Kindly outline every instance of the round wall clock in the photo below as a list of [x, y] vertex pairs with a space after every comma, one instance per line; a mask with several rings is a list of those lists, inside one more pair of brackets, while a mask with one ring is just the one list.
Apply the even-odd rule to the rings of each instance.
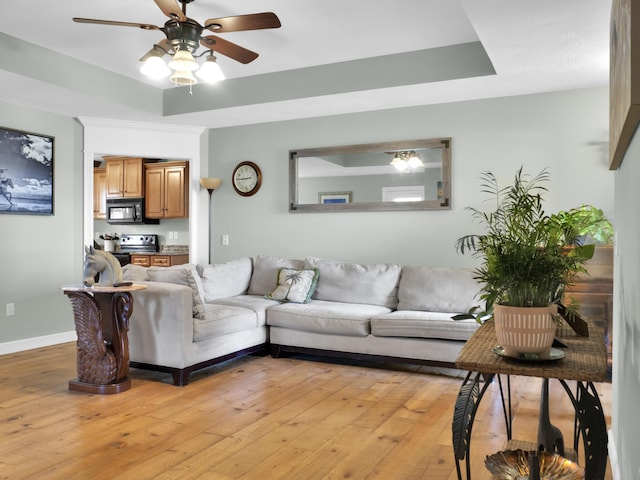
[[254, 162], [246, 161], [238, 164], [233, 171], [232, 180], [233, 187], [238, 194], [244, 196], [250, 196], [256, 193], [260, 188], [262, 180], [262, 176], [260, 168]]

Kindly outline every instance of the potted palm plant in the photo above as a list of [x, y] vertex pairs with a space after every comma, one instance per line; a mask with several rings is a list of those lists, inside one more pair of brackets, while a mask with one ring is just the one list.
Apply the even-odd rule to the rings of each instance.
[[[584, 263], [593, 255], [593, 245], [577, 245], [569, 250], [566, 249], [567, 236], [577, 228], [571, 221], [572, 215], [563, 213], [549, 216], [544, 210], [542, 194], [547, 191], [544, 185], [551, 177], [546, 169], [534, 176], [524, 174], [521, 167], [516, 173], [512, 185], [500, 189], [494, 173], [484, 172], [481, 176], [481, 188], [495, 203], [495, 207], [489, 211], [469, 207], [473, 218], [486, 228], [484, 233], [463, 236], [456, 242], [456, 249], [463, 254], [471, 251], [473, 256], [481, 259], [481, 264], [475, 271], [477, 280], [482, 284], [481, 298], [485, 303], [485, 310], [481, 312], [471, 312], [476, 319], [487, 319], [493, 317], [499, 342], [506, 355], [513, 356], [528, 354], [544, 355], [549, 353], [556, 332], [557, 306], [561, 300], [565, 287], [571, 284], [576, 274], [585, 271]], [[531, 327], [522, 332], [524, 326]]]

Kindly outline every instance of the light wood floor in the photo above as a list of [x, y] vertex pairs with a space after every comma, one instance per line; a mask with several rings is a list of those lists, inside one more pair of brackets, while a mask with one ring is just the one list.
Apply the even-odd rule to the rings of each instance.
[[[374, 368], [289, 358], [251, 357], [237, 360], [193, 375], [189, 386], [182, 388], [170, 385], [170, 375], [132, 370], [132, 390], [120, 394], [103, 396], [69, 392], [67, 380], [75, 378], [75, 344], [69, 343], [0, 357], [0, 479], [197, 479], [236, 480], [309, 479], [452, 480], [456, 478], [451, 442], [451, 422], [453, 407], [461, 379], [425, 373], [424, 367]], [[477, 415], [472, 445], [473, 480], [491, 478], [483, 463], [485, 455], [502, 450], [505, 437], [497, 385], [492, 385]], [[535, 441], [536, 417], [540, 380], [515, 377], [512, 384], [515, 413], [514, 437]], [[552, 381], [551, 400], [554, 423], [571, 439], [573, 417], [570, 403], [560, 385]], [[611, 385], [597, 384], [609, 423], [611, 403]]]

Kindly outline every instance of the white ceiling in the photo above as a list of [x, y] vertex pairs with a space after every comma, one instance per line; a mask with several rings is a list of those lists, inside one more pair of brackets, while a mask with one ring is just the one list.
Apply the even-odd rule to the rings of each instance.
[[[268, 103], [226, 107], [222, 109], [163, 117], [43, 80], [31, 78], [26, 67], [23, 71], [8, 71], [0, 61], [0, 100], [73, 116], [112, 118], [217, 127], [418, 105], [608, 85], [610, 0], [382, 0], [196, 0], [187, 6], [187, 14], [201, 23], [208, 18], [268, 11], [276, 12], [283, 26], [279, 29], [219, 34], [226, 39], [258, 52], [261, 57], [245, 66], [218, 54], [219, 63], [229, 80], [353, 60], [481, 41], [495, 69], [496, 75], [307, 97]], [[139, 72], [139, 58], [155, 43], [165, 37], [161, 32], [122, 27], [72, 23], [72, 16], [164, 25], [166, 18], [152, 0], [54, 0], [16, 0], [7, 5], [0, 19], [0, 32], [149, 84]], [[148, 88], [173, 88], [168, 81]]]

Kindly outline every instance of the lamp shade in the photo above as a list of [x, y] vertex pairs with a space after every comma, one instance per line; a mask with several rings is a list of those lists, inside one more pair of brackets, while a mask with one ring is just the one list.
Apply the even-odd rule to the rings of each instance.
[[164, 78], [172, 72], [167, 66], [163, 59], [155, 55], [153, 55], [148, 57], [142, 65], [140, 69], [141, 73], [145, 75], [155, 79], [159, 79]]
[[196, 76], [201, 79], [205, 82], [211, 84], [216, 83], [225, 79], [225, 77], [222, 71], [216, 61], [216, 57], [213, 55], [209, 55], [204, 63], [196, 73]]
[[200, 185], [204, 188], [212, 191], [218, 188], [221, 184], [221, 179], [219, 178], [201, 178], [200, 181]]
[[199, 64], [195, 60], [190, 52], [186, 50], [178, 50], [175, 54], [172, 59], [169, 63], [169, 67], [174, 70], [181, 71], [189, 71], [189, 72], [197, 70], [199, 68]]
[[185, 86], [189, 86], [197, 84], [197, 80], [191, 71], [177, 71], [169, 77], [170, 81], [176, 85]]

